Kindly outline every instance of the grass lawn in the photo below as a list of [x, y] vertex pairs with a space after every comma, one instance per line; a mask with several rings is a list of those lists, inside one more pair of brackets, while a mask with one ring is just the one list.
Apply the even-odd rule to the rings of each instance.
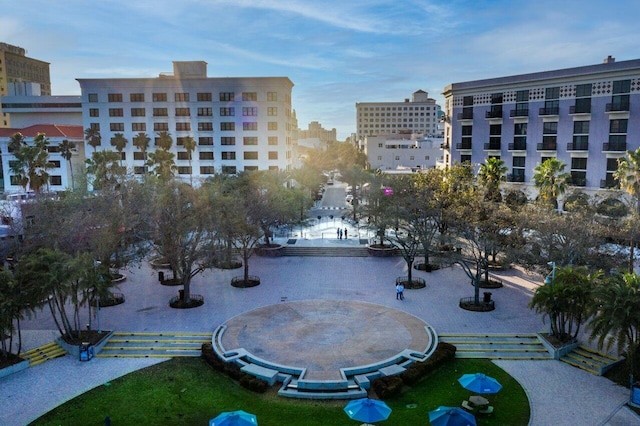
[[[110, 415], [112, 425], [208, 425], [208, 421], [221, 412], [242, 409], [257, 415], [259, 426], [280, 425], [358, 425], [362, 423], [349, 419], [342, 409], [347, 401], [313, 401], [290, 399], [277, 396], [277, 386], [265, 394], [256, 394], [244, 389], [227, 377], [215, 371], [200, 358], [177, 358], [130, 374], [92, 390], [64, 404], [35, 421], [33, 425], [104, 425], [105, 416]], [[399, 397], [386, 401], [393, 410], [388, 420], [379, 424], [388, 425], [428, 425], [428, 411], [442, 405], [457, 406], [472, 394], [460, 386], [457, 380], [462, 374], [482, 372], [497, 379], [504, 387], [499, 393], [487, 396], [496, 411], [490, 417], [477, 417], [478, 425], [528, 425], [530, 413], [529, 406], [524, 390], [515, 380], [488, 360], [454, 360], [424, 379], [416, 386], [409, 388]]]

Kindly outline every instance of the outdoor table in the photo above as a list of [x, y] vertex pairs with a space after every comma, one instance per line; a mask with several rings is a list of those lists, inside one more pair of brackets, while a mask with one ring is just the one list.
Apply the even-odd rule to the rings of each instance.
[[489, 405], [489, 401], [485, 398], [481, 396], [474, 395], [469, 398], [469, 402], [475, 406], [480, 407]]

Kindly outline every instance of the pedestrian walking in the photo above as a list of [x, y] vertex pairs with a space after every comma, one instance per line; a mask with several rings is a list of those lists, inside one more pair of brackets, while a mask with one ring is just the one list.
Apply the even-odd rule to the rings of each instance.
[[344, 238], [347, 239], [347, 229], [345, 226], [344, 231]]
[[340, 239], [341, 234], [341, 230], [339, 227], [337, 230], [337, 238]]
[[403, 300], [404, 298], [403, 294], [404, 290], [404, 287], [402, 283], [398, 283], [396, 286], [396, 299], [399, 300]]
[[338, 228], [338, 235], [339, 239], [342, 239], [342, 229], [340, 228]]

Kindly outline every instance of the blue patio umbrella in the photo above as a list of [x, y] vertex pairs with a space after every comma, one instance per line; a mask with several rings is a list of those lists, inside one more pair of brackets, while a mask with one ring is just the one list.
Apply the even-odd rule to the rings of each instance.
[[501, 390], [502, 386], [497, 380], [481, 373], [477, 373], [473, 374], [465, 374], [457, 380], [466, 389], [479, 394], [491, 394], [496, 393]]
[[371, 423], [386, 420], [389, 416], [392, 410], [387, 404], [382, 401], [366, 398], [363, 398], [351, 401], [344, 407], [344, 410], [351, 419], [367, 423]]
[[255, 415], [246, 412], [242, 410], [230, 412], [224, 412], [209, 421], [209, 426], [257, 426], [257, 419]]
[[429, 420], [432, 426], [476, 426], [476, 421], [474, 416], [460, 408], [454, 407], [441, 406], [434, 410], [429, 412]]

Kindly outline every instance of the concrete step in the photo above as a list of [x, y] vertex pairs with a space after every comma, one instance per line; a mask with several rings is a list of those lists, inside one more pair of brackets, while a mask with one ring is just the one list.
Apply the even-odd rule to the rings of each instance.
[[29, 365], [32, 366], [37, 365], [52, 359], [66, 355], [66, 351], [60, 346], [54, 342], [33, 349], [20, 354], [21, 357], [29, 361]]
[[456, 358], [476, 358], [499, 359], [547, 360], [552, 359], [552, 357], [535, 334], [508, 334], [503, 333], [483, 334], [475, 334], [445, 333], [438, 336], [441, 341], [449, 343], [457, 347]]
[[96, 356], [101, 357], [179, 357], [183, 356], [196, 357], [201, 355], [201, 345], [204, 343], [210, 343], [212, 338], [212, 333], [114, 333], [112, 337], [103, 348], [101, 353]]
[[321, 257], [368, 257], [369, 255], [366, 247], [310, 247], [298, 246], [298, 247], [289, 245], [285, 248], [284, 253], [285, 256], [298, 256]]
[[601, 375], [612, 365], [619, 361], [615, 358], [581, 345], [560, 359], [561, 361], [596, 375]]

